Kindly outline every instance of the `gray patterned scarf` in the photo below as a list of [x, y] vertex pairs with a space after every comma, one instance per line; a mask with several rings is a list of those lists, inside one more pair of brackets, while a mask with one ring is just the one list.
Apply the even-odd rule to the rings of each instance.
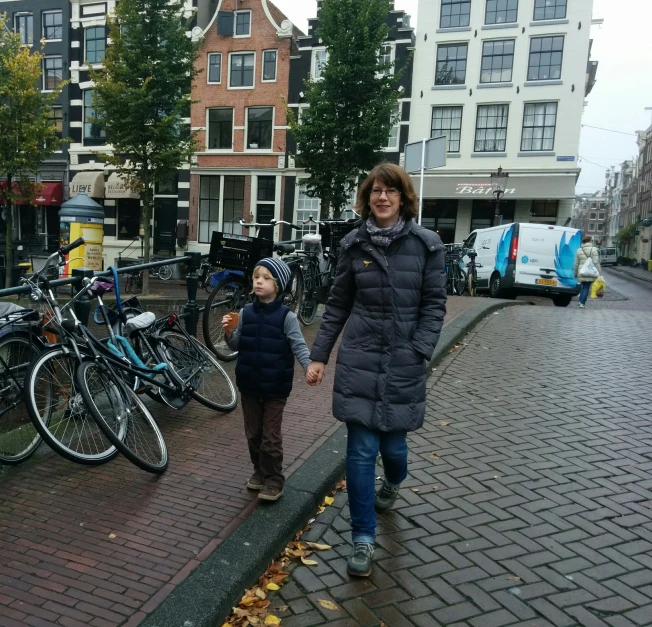
[[385, 249], [390, 245], [395, 238], [403, 232], [405, 225], [405, 219], [400, 215], [398, 222], [389, 227], [383, 228], [379, 227], [373, 214], [370, 214], [366, 222], [367, 232], [369, 233], [372, 243], [377, 247]]

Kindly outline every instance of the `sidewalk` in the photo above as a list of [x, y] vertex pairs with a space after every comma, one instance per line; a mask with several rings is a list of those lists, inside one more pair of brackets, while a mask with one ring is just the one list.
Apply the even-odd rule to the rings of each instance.
[[635, 268], [631, 267], [621, 266], [609, 266], [608, 270], [621, 274], [629, 276], [633, 278], [652, 283], [652, 272], [649, 272], [646, 268], [640, 267]]
[[[161, 478], [141, 471], [121, 457], [102, 467], [87, 467], [71, 463], [42, 447], [36, 456], [24, 464], [7, 470], [0, 477], [0, 626], [42, 625], [110, 627], [123, 624], [137, 625], [182, 583], [258, 507], [255, 495], [243, 487], [250, 473], [240, 407], [227, 415], [214, 413], [193, 402], [180, 413], [157, 405], [155, 415], [165, 435], [170, 453], [170, 468]], [[297, 371], [295, 391], [288, 404], [284, 424], [285, 459], [288, 475], [297, 470], [339, 426], [330, 413], [330, 384], [316, 389], [306, 387]], [[447, 325], [486, 299], [450, 298]], [[317, 326], [304, 330], [309, 344], [313, 342]], [[332, 367], [326, 372], [332, 377]]]

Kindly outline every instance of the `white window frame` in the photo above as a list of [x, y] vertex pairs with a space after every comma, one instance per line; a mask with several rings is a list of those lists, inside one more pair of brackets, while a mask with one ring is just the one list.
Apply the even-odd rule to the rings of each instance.
[[[248, 9], [243, 10], [239, 10], [234, 12], [233, 26], [233, 38], [247, 38], [251, 37], [252, 29], [252, 10]], [[249, 30], [248, 34], [242, 35], [236, 35], [237, 23], [237, 18], [238, 14], [243, 14], [248, 12], [249, 16]]]
[[[318, 233], [318, 224], [309, 223], [305, 225], [302, 225], [303, 217], [299, 223], [298, 211], [315, 212], [314, 208], [307, 209], [303, 208], [299, 208], [300, 197], [302, 188], [306, 188], [304, 182], [308, 181], [308, 177], [304, 177], [296, 179], [296, 189], [293, 222], [304, 227], [301, 231], [295, 231], [293, 236], [297, 239], [301, 239], [303, 235], [310, 233]], [[321, 199], [317, 198], [307, 197], [311, 201], [317, 201], [316, 215], [313, 217], [318, 221], [321, 214]]]
[[[397, 115], [398, 118], [395, 124], [391, 127], [389, 135], [387, 139], [386, 144], [382, 149], [386, 152], [398, 152], [400, 143], [400, 131], [402, 116], [402, 103], [400, 100], [397, 104], [395, 112], [391, 115]], [[395, 133], [396, 135], [396, 146], [390, 146], [390, 141]]]
[[[257, 152], [272, 153], [274, 150], [275, 117], [275, 106], [271, 105], [253, 105], [249, 107], [245, 107], [245, 118], [244, 151], [247, 152]], [[251, 108], [272, 108], [272, 131], [270, 148], [248, 148], [248, 128], [249, 124], [248, 113]]]
[[[205, 144], [207, 152], [219, 154], [222, 153], [234, 153], [235, 127], [235, 107], [231, 106], [212, 106], [210, 107], [206, 107], [205, 114]], [[209, 111], [213, 109], [232, 109], [232, 145], [230, 149], [225, 149], [209, 148], [209, 131], [210, 127], [209, 118]]]
[[[256, 51], [233, 51], [229, 52], [228, 61], [228, 77], [227, 90], [250, 90], [255, 89], [256, 85], [255, 76], [256, 78]], [[246, 54], [253, 55], [254, 59], [253, 66], [253, 84], [250, 86], [231, 86], [232, 57], [235, 55], [244, 55]]]
[[328, 63], [329, 57], [329, 53], [327, 47], [319, 47], [313, 49], [312, 53], [311, 62], [311, 75], [313, 80], [316, 81], [322, 80], [321, 74], [317, 77], [317, 57], [318, 53], [324, 52], [326, 55], [326, 59], [324, 63], [324, 67], [320, 71], [324, 69]]
[[[395, 70], [394, 66], [396, 55], [396, 45], [390, 42], [386, 42], [388, 43], [383, 43], [381, 48], [390, 48], [390, 63], [392, 66], [387, 73], [379, 72], [378, 75], [380, 77], [389, 76], [393, 76]], [[380, 62], [380, 56], [386, 56], [380, 54], [379, 59]]]
[[[261, 58], [261, 83], [273, 83], [277, 82], [278, 66], [278, 49], [266, 49], [262, 51]], [[265, 53], [274, 51], [275, 55], [275, 62], [274, 79], [264, 79], [265, 57]]]
[[[215, 84], [217, 85], [222, 83], [221, 76], [222, 78], [223, 62], [223, 56], [221, 52], [211, 52], [207, 54], [207, 84]], [[210, 81], [211, 56], [220, 56], [220, 66], [219, 81]]]
[[595, 223], [589, 223], [588, 233], [589, 232], [595, 232]]
[[62, 16], [62, 36], [63, 34], [63, 30], [65, 27], [63, 20], [63, 12], [60, 8], [55, 10], [47, 10], [42, 12], [41, 24], [42, 26], [42, 36], [45, 41], [50, 42], [61, 42], [63, 38], [51, 39], [46, 39], [46, 33], [45, 16], [48, 14], [53, 14], [60, 13]]

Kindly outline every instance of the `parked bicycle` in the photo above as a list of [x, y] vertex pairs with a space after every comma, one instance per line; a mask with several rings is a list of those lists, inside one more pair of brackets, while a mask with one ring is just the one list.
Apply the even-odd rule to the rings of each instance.
[[[128, 274], [125, 284], [125, 292], [128, 293], [138, 294], [142, 292], [143, 286], [143, 277], [142, 270], [138, 272]], [[149, 276], [152, 278], [158, 278], [165, 281], [169, 280], [172, 277], [173, 273], [171, 266], [167, 265], [162, 265], [160, 266], [149, 269]]]
[[468, 280], [466, 272], [461, 267], [462, 263], [461, 261], [464, 254], [464, 250], [461, 246], [453, 244], [448, 244], [444, 246], [446, 247], [445, 261], [447, 281], [447, 293], [450, 295], [462, 295], [466, 289]]

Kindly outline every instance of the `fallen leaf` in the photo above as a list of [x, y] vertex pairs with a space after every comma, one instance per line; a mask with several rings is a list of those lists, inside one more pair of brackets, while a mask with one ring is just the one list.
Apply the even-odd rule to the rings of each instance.
[[301, 561], [302, 563], [307, 566], [317, 566], [318, 564], [318, 562], [314, 560], [310, 560], [303, 557], [302, 556]]
[[440, 422], [440, 426], [447, 426], [451, 423], [447, 422]]
[[289, 611], [289, 606], [287, 605], [284, 605], [274, 608], [274, 611], [279, 612], [285, 612]]
[[293, 543], [295, 544], [295, 548], [300, 550], [304, 550], [307, 548], [307, 544], [306, 543], [297, 541], [297, 542]]
[[306, 544], [311, 548], [320, 551], [324, 551], [328, 550], [332, 548], [330, 545], [311, 542], [307, 542]]
[[266, 599], [266, 593], [261, 589], [263, 588], [258, 588], [255, 590], [255, 594], [259, 599], [263, 600]]
[[331, 601], [322, 599], [318, 599], [318, 603], [323, 607], [326, 609], [333, 611], [337, 611], [340, 609], [339, 608], [336, 604]]
[[289, 574], [284, 572], [280, 572], [273, 576], [273, 583], [279, 585], [285, 582], [285, 581], [289, 575]]
[[416, 488], [411, 488], [412, 493], [413, 492], [418, 493], [420, 492], [420, 489]]
[[508, 576], [507, 579], [511, 581], [519, 582], [521, 581], [521, 577], [513, 575], [512, 576]]
[[273, 615], [270, 614], [266, 616], [264, 623], [266, 625], [279, 625], [281, 624], [281, 620], [277, 617]]
[[346, 478], [337, 484], [336, 487], [337, 490], [345, 490], [347, 486]]
[[280, 589], [280, 586], [274, 583], [268, 583], [266, 588], [269, 590], [276, 591]]
[[333, 504], [334, 502], [334, 498], [329, 496], [327, 496], [324, 498], [324, 502], [329, 506]]
[[431, 459], [440, 459], [440, 458], [437, 454], [433, 453], [430, 455]]
[[240, 600], [239, 605], [243, 607], [247, 607], [252, 605], [257, 601], [257, 597], [253, 596], [245, 596]]
[[321, 506], [317, 511], [317, 514], [321, 514], [325, 511], [325, 507]]
[[116, 534], [114, 533], [110, 533], [108, 537], [109, 539], [113, 539], [116, 538]]

